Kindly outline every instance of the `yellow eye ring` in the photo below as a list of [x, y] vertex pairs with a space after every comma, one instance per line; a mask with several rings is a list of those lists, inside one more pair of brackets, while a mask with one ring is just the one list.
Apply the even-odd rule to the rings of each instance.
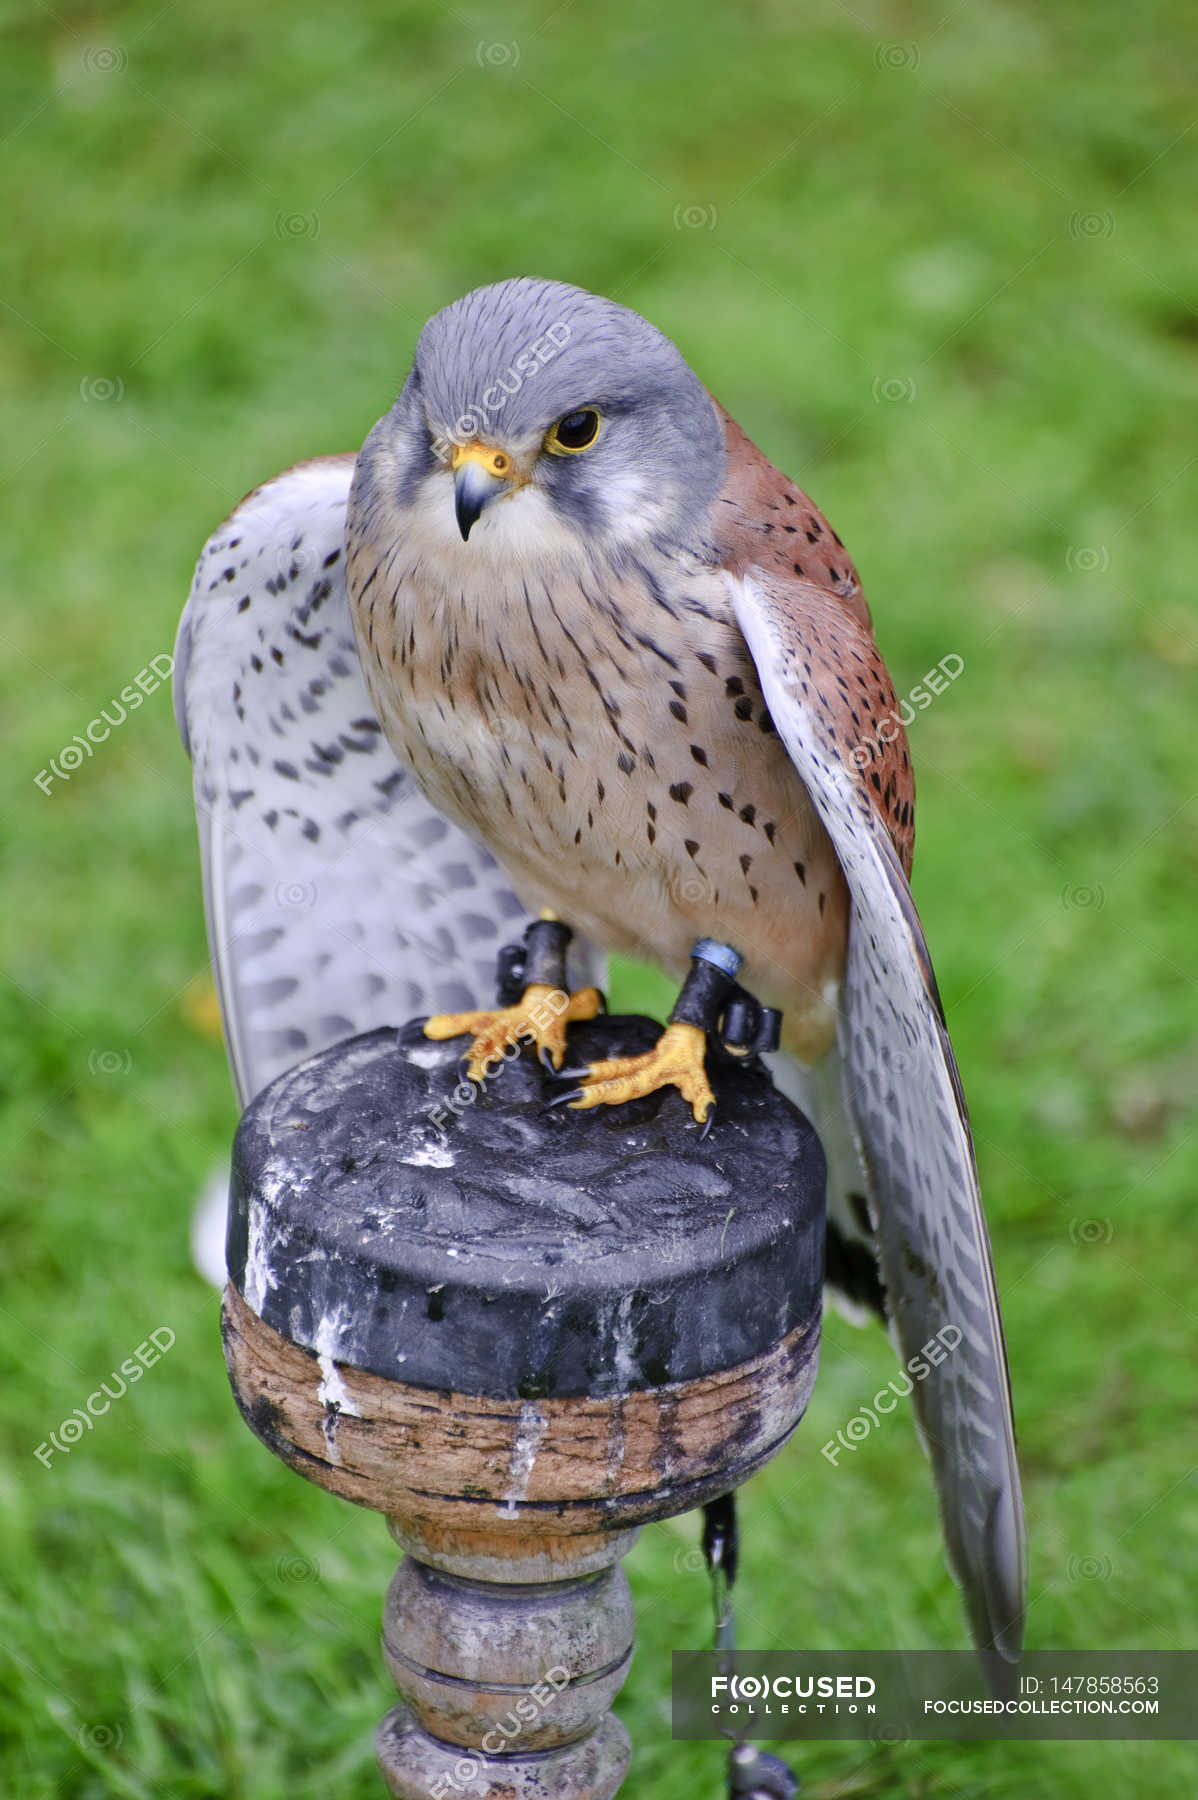
[[600, 432], [601, 420], [599, 412], [592, 406], [571, 411], [558, 420], [546, 436], [544, 447], [550, 454], [563, 455], [573, 455], [582, 453], [594, 444]]

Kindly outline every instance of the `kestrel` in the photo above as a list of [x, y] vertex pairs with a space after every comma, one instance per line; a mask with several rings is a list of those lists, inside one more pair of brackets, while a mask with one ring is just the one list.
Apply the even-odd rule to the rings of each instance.
[[[883, 1312], [912, 1381], [913, 1402], [938, 1485], [948, 1553], [982, 1657], [995, 1677], [1019, 1657], [1025, 1592], [1024, 1527], [1002, 1332], [965, 1102], [909, 880], [914, 832], [912, 771], [897, 702], [848, 551], [806, 494], [772, 465], [704, 388], [669, 338], [628, 309], [566, 285], [523, 278], [476, 290], [428, 321], [400, 396], [353, 455], [301, 464], [251, 494], [204, 549], [180, 632], [175, 683], [181, 727], [193, 755], [210, 939], [237, 1087], [246, 1100], [283, 1067], [347, 1034], [427, 1012], [430, 1037], [470, 1032], [474, 1070], [528, 1008], [487, 1009], [496, 948], [542, 911], [575, 927], [574, 1013], [586, 1016], [607, 949], [652, 958], [681, 979], [698, 942], [783, 1020], [774, 1076], [813, 1118], [828, 1155], [828, 1277]], [[570, 1104], [593, 1106], [674, 1084], [702, 1119], [711, 1105], [700, 1029], [682, 1019], [668, 1024], [654, 1053], [584, 1071]], [[560, 1068], [566, 1040], [559, 1030], [539, 1047]]]

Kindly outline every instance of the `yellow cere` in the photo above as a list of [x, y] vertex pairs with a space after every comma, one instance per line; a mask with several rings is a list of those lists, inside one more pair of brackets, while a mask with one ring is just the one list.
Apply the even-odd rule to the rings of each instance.
[[478, 463], [487, 473], [497, 477], [508, 477], [512, 471], [512, 459], [506, 452], [476, 441], [466, 445], [455, 445], [451, 458], [451, 468], [455, 471], [468, 462]]

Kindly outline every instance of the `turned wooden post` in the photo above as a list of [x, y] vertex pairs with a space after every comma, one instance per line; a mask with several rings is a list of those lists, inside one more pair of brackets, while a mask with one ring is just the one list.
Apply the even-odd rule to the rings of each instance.
[[[705, 1143], [673, 1090], [615, 1109], [545, 1111], [553, 1087], [529, 1054], [502, 1063], [481, 1093], [460, 1086], [459, 1044], [434, 1044], [413, 1032], [375, 1031], [306, 1061], [267, 1088], [244, 1114], [234, 1152], [224, 1322], [226, 1357], [235, 1396], [249, 1427], [292, 1468], [337, 1494], [385, 1514], [404, 1556], [385, 1602], [382, 1649], [402, 1702], [382, 1720], [377, 1751], [389, 1790], [403, 1800], [606, 1800], [618, 1790], [631, 1754], [625, 1730], [609, 1710], [633, 1658], [633, 1611], [621, 1560], [644, 1521], [666, 1518], [732, 1489], [780, 1449], [802, 1415], [817, 1369], [823, 1253], [823, 1158], [812, 1128], [771, 1086], [762, 1068], [712, 1052], [708, 1067], [718, 1099], [715, 1127]], [[570, 1029], [571, 1057], [586, 1059], [647, 1049], [660, 1029], [647, 1019], [605, 1017]]]

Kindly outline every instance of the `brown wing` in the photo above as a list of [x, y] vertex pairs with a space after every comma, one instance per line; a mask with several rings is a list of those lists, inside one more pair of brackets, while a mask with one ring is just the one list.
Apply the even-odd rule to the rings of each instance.
[[912, 823], [911, 767], [889, 679], [877, 651], [851, 563], [827, 549], [818, 564], [777, 554], [776, 537], [820, 547], [830, 530], [804, 495], [767, 462], [728, 420], [729, 472], [717, 527], [738, 623], [752, 655], [772, 721], [832, 840], [851, 896], [849, 943], [837, 1035], [847, 1112], [867, 1173], [871, 1216], [892, 1331], [915, 1382], [911, 1396], [933, 1464], [951, 1565], [963, 1585], [971, 1625], [989, 1680], [1006, 1692], [1020, 1649], [1026, 1588], [1024, 1527], [1003, 1336], [967, 1113], [926, 945], [908, 886]]
[[716, 400], [724, 429], [729, 471], [715, 510], [716, 547], [722, 565], [738, 577], [755, 568], [770, 576], [803, 651], [804, 690], [824, 716], [829, 737], [882, 818], [908, 878], [911, 872], [914, 842], [914, 779], [896, 691], [873, 637], [871, 619], [856, 570], [839, 536], [807, 495], [768, 460]]

